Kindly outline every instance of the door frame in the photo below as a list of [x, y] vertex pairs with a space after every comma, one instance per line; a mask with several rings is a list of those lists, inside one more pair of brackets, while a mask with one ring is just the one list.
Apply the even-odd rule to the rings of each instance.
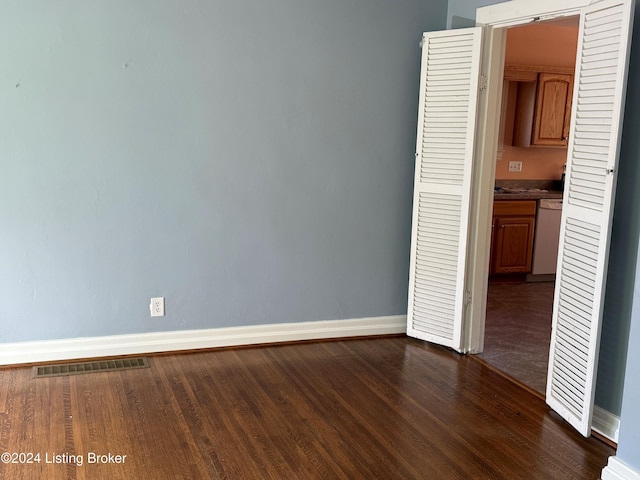
[[485, 328], [491, 231], [491, 224], [500, 113], [504, 68], [504, 62], [507, 27], [529, 24], [529, 23], [579, 15], [582, 8], [591, 4], [592, 0], [538, 0], [534, 6], [527, 0], [513, 0], [476, 9], [476, 25], [486, 27], [483, 54], [482, 73], [485, 84], [484, 94], [479, 98], [477, 130], [476, 159], [472, 180], [472, 204], [470, 222], [468, 256], [476, 261], [467, 262], [467, 291], [472, 292], [471, 300], [464, 314], [464, 351], [474, 354], [483, 352]]

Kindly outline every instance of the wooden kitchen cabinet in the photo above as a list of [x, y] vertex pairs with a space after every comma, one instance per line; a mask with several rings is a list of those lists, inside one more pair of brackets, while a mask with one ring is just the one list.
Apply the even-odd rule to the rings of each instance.
[[535, 105], [535, 115], [532, 139], [532, 145], [547, 146], [566, 146], [569, 134], [573, 86], [573, 75], [550, 73], [540, 73], [538, 79], [537, 93]]
[[566, 147], [569, 134], [574, 77], [569, 68], [559, 67], [527, 66], [511, 66], [505, 68], [502, 110], [499, 143], [520, 147], [545, 146]]
[[503, 200], [494, 202], [490, 272], [492, 274], [521, 273], [527, 273], [531, 272], [536, 205], [536, 200]]

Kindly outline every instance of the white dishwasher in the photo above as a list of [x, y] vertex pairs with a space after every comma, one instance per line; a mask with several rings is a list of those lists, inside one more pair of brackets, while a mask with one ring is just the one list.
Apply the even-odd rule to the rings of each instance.
[[540, 199], [538, 203], [533, 250], [532, 269], [531, 273], [534, 275], [551, 274], [556, 274], [560, 228], [562, 212], [562, 199]]

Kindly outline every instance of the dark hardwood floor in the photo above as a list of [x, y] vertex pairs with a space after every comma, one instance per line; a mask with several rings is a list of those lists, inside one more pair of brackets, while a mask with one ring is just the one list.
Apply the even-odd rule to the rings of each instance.
[[546, 389], [546, 385], [552, 321], [554, 282], [518, 282], [514, 283], [490, 282], [488, 289], [484, 352], [477, 357], [544, 396]]
[[[30, 479], [317, 479], [597, 479], [613, 449], [598, 440], [582, 438], [556, 416], [539, 399], [479, 363], [445, 349], [403, 337], [272, 346], [150, 357], [151, 368], [38, 379], [32, 379], [30, 367], [0, 369], [0, 452], [40, 453], [40, 463], [22, 464], [0, 463], [0, 478], [7, 480]], [[122, 463], [89, 464], [91, 452], [103, 455], [126, 455]], [[64, 460], [70, 463], [46, 463], [45, 458]]]

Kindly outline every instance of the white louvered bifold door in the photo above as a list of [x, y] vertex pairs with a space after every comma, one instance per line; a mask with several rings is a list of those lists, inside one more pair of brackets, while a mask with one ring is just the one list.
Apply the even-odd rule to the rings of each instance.
[[474, 145], [482, 29], [476, 28], [424, 33], [423, 40], [412, 225], [412, 234], [407, 335], [460, 350], [462, 346], [462, 318], [464, 303], [464, 288], [472, 165]]
[[593, 406], [601, 320], [602, 316], [617, 162], [619, 150], [633, 10], [633, 2], [622, 0], [599, 2], [585, 8], [581, 15], [578, 51], [576, 66], [573, 103], [559, 253], [547, 387], [547, 403], [585, 436], [590, 435]]

